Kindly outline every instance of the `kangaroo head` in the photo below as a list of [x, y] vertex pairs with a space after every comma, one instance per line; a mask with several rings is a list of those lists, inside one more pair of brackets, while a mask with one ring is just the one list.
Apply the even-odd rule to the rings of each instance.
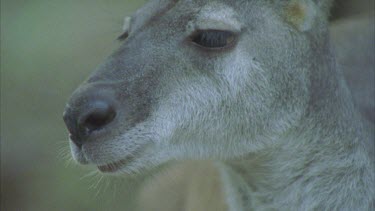
[[326, 20], [329, 2], [321, 0], [287, 0], [283, 1], [261, 0], [220, 0], [214, 1], [192, 0], [152, 0], [125, 22], [124, 34], [120, 36], [122, 44], [74, 93], [67, 105], [64, 117], [70, 133], [71, 147], [74, 158], [81, 163], [95, 164], [102, 172], [122, 172], [133, 173], [156, 166], [175, 159], [232, 159], [247, 153], [254, 153], [270, 146], [292, 127], [296, 126], [304, 113], [311, 99], [311, 80], [320, 74], [315, 67], [320, 65], [321, 57], [317, 56], [326, 40]]

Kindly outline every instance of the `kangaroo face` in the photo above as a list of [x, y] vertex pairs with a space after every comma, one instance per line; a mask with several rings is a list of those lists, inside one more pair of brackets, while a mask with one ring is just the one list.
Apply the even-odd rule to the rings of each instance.
[[[304, 19], [300, 23], [285, 14], [287, 1], [280, 3], [269, 1], [237, 1], [225, 0], [211, 1], [189, 0], [158, 0], [150, 2], [133, 15], [132, 20], [127, 19], [124, 33], [121, 37], [122, 46], [101, 65], [75, 92], [68, 103], [64, 117], [70, 133], [71, 147], [74, 158], [80, 163], [97, 165], [101, 172], [113, 173], [120, 172], [133, 173], [156, 166], [173, 159], [228, 159], [238, 157], [245, 153], [255, 152], [273, 144], [275, 138], [294, 124], [301, 116], [307, 104], [309, 94], [308, 89], [309, 82], [308, 69], [314, 65], [314, 58], [310, 52], [314, 45], [312, 33], [302, 32], [306, 28]], [[303, 16], [301, 8], [296, 8], [292, 15]]]

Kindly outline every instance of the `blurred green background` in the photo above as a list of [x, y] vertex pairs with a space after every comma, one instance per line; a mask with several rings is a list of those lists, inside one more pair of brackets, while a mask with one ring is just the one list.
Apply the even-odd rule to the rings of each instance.
[[[128, 185], [120, 178], [102, 178], [98, 175], [89, 174], [94, 170], [87, 167], [77, 166], [72, 162], [68, 162], [70, 155], [65, 127], [61, 117], [66, 102], [72, 92], [105, 57], [120, 44], [114, 39], [121, 34], [123, 16], [130, 15], [147, 0], [28, 0], [1, 0], [1, 67], [1, 206], [1, 211], [26, 210], [70, 210], [125, 210], [130, 206], [136, 185]], [[361, 4], [353, 0], [343, 0], [336, 4], [337, 10], [334, 14], [359, 13], [367, 4]], [[369, 0], [362, 0], [359, 2], [369, 2]]]
[[84, 177], [94, 169], [77, 166], [72, 162], [67, 162], [70, 158], [66, 131], [62, 119], [62, 113], [66, 102], [72, 92], [105, 57], [120, 44], [115, 39], [121, 32], [123, 18], [133, 12], [146, 1], [113, 0], [1, 0], [1, 187], [1, 211], [29, 210], [124, 210], [131, 195], [132, 188], [121, 188], [123, 182], [112, 178], [110, 182], [106, 177], [99, 182], [101, 176], [96, 175]]

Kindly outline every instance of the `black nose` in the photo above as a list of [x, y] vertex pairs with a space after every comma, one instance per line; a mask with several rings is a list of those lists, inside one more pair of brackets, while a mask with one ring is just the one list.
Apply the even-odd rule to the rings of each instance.
[[104, 127], [111, 122], [115, 118], [116, 114], [116, 113], [113, 107], [107, 102], [103, 101], [98, 101], [92, 102], [92, 103], [86, 113], [81, 116], [78, 121], [78, 127], [83, 128], [87, 131], [89, 132], [98, 130]]
[[85, 99], [73, 106], [67, 107], [64, 113], [64, 120], [70, 133], [70, 137], [73, 142], [80, 146], [93, 132], [103, 129], [116, 118], [116, 111], [113, 104], [109, 100], [101, 99], [93, 99]]

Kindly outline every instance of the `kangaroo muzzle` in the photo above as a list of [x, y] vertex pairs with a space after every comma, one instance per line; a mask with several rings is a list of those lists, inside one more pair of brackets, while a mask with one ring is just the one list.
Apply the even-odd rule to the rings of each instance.
[[115, 97], [111, 89], [99, 87], [95, 85], [87, 85], [87, 86], [80, 88], [74, 93], [66, 107], [63, 118], [70, 133], [70, 139], [78, 146], [79, 146], [88, 141], [94, 136], [105, 133], [110, 130], [109, 126], [116, 118], [118, 111], [115, 101], [116, 101]]

